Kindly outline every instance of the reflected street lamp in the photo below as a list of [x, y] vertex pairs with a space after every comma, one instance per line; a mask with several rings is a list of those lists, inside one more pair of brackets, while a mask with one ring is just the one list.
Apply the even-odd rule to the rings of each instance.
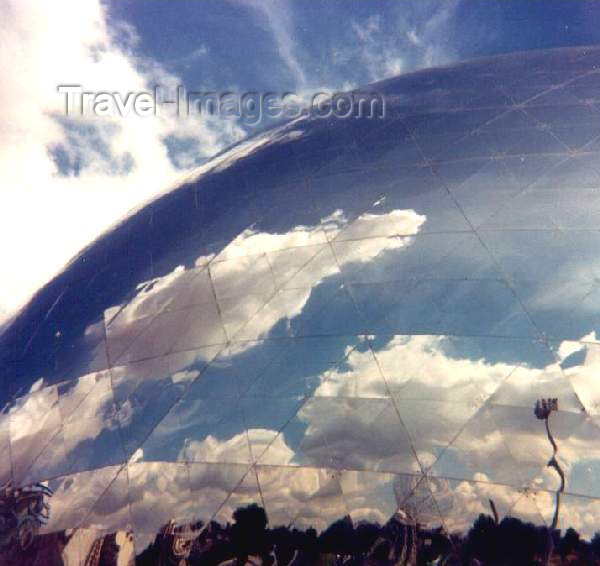
[[564, 473], [559, 463], [556, 458], [558, 448], [549, 427], [549, 420], [550, 414], [554, 411], [558, 411], [558, 398], [548, 398], [546, 399], [537, 400], [534, 409], [535, 416], [540, 420], [544, 420], [548, 438], [553, 448], [553, 454], [547, 465], [555, 469], [559, 476], [561, 481], [560, 486], [556, 493], [556, 503], [555, 512], [552, 524], [552, 530], [556, 529], [558, 521], [560, 502], [560, 494], [564, 491], [565, 483], [565, 478]]

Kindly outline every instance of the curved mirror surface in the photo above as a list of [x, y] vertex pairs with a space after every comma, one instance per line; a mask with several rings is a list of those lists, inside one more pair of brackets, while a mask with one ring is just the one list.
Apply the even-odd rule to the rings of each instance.
[[229, 150], [92, 244], [36, 295], [0, 338], [0, 427], [2, 503], [12, 522], [2, 532], [2, 552], [32, 552], [31, 547], [83, 561], [94, 553], [142, 554], [160, 530], [180, 556], [196, 553], [218, 526], [232, 521], [234, 510], [255, 504], [264, 509], [270, 525], [322, 532], [336, 520], [384, 525], [393, 515], [400, 525], [418, 525], [422, 532], [466, 532], [481, 513], [559, 528], [572, 527], [589, 539], [600, 525], [600, 231], [600, 49], [580, 48], [499, 57], [406, 75], [375, 85], [386, 101], [386, 118], [300, 119], [262, 134]]

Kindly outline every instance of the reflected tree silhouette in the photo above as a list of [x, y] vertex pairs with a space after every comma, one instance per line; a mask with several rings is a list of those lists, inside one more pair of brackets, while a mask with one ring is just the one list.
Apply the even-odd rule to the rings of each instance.
[[[310, 527], [304, 530], [289, 525], [270, 528], [265, 510], [254, 504], [235, 510], [232, 523], [201, 522], [179, 525], [172, 520], [164, 525], [151, 543], [135, 556], [122, 556], [120, 545], [127, 539], [133, 541], [131, 533], [107, 533], [94, 540], [92, 545], [80, 555], [86, 566], [223, 566], [441, 566], [485, 566], [600, 565], [600, 534], [587, 543], [575, 529], [567, 529], [562, 538], [559, 533], [509, 516], [499, 519], [481, 513], [467, 533], [448, 533], [443, 526], [427, 529], [398, 511], [385, 525], [364, 521], [353, 521], [350, 516], [341, 517], [320, 533]], [[9, 566], [25, 564], [33, 566], [63, 566], [73, 563], [61, 554], [69, 539], [65, 532], [38, 535], [27, 550], [9, 557], [0, 553], [0, 564]], [[547, 555], [549, 535], [553, 541], [551, 555]]]

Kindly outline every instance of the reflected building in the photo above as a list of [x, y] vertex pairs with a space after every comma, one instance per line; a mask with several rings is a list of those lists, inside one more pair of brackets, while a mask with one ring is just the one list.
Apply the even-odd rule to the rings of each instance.
[[[39, 484], [52, 492], [50, 518], [35, 528], [35, 537], [63, 536], [61, 553], [76, 564], [111, 546], [133, 558], [162, 536], [183, 556], [215, 525], [231, 524], [234, 510], [255, 504], [266, 511], [270, 528], [280, 527], [322, 533], [343, 516], [353, 523], [386, 525], [393, 516], [416, 541], [417, 532], [467, 533], [481, 513], [543, 526], [572, 527], [589, 540], [600, 527], [600, 339], [600, 69], [600, 48], [576, 48], [503, 56], [409, 74], [376, 84], [386, 103], [386, 118], [336, 119], [301, 118], [251, 138], [220, 155], [91, 244], [37, 294], [0, 337], [0, 446], [0, 482], [18, 488]], [[531, 411], [538, 399], [559, 399], [551, 417], [552, 444], [545, 430], [549, 419]]]

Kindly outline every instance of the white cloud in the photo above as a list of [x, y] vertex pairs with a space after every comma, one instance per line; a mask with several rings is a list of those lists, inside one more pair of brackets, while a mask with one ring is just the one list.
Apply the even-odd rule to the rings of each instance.
[[[158, 317], [151, 323], [142, 322], [168, 309], [179, 312], [179, 329], [194, 322], [188, 319], [188, 309], [191, 304], [201, 305], [205, 316], [217, 312], [213, 286], [227, 337], [236, 341], [265, 337], [280, 320], [290, 320], [301, 313], [310, 298], [312, 290], [350, 264], [364, 264], [370, 262], [386, 251], [401, 248], [412, 243], [412, 237], [372, 237], [381, 234], [417, 234], [427, 218], [411, 209], [396, 210], [380, 214], [366, 213], [350, 221], [340, 209], [314, 226], [297, 225], [284, 234], [269, 233], [247, 228], [239, 234], [214, 258], [201, 257], [195, 262], [201, 265], [210, 260], [209, 266], [186, 271], [183, 266], [176, 267], [171, 273], [148, 282], [140, 283], [138, 293], [125, 306], [115, 305], [104, 311], [109, 355], [112, 362], [139, 359], [165, 354], [168, 350], [164, 339], [157, 339], [157, 335], [165, 337], [162, 318]], [[196, 346], [222, 343], [225, 339], [219, 321], [215, 314], [212, 325], [203, 320], [201, 334], [196, 333]], [[244, 155], [264, 142], [256, 141], [246, 149], [242, 145], [211, 163], [210, 167], [225, 167], [239, 155]], [[337, 258], [333, 254], [327, 238], [340, 242], [354, 238], [364, 238], [361, 245], [337, 250]], [[251, 343], [237, 345], [239, 350], [251, 347]]]
[[[200, 122], [192, 119], [180, 120], [165, 113], [160, 118], [148, 117], [64, 119], [65, 97], [56, 91], [59, 84], [80, 84], [86, 91], [135, 92], [146, 90], [157, 82], [173, 88], [180, 80], [155, 63], [133, 56], [132, 47], [136, 41], [135, 30], [129, 25], [111, 22], [108, 26], [106, 7], [99, 1], [62, 0], [58, 3], [39, 5], [34, 2], [10, 0], [0, 23], [0, 66], [3, 78], [0, 84], [0, 240], [4, 242], [1, 259], [4, 275], [0, 283], [0, 315], [7, 317], [82, 247], [140, 202], [146, 201], [173, 182], [180, 175], [169, 158], [163, 138], [174, 134], [196, 140], [196, 154], [207, 156], [243, 134], [231, 121]], [[56, 159], [57, 154], [62, 158], [63, 173], [70, 169], [71, 176], [62, 175]]]
[[292, 461], [294, 454], [293, 450], [287, 446], [283, 437], [277, 435], [276, 431], [265, 429], [249, 429], [248, 434], [244, 431], [228, 439], [221, 441], [210, 434], [202, 440], [190, 440], [180, 452], [178, 459], [193, 462], [212, 462], [241, 463], [249, 462], [250, 452], [249, 441], [252, 445], [252, 452], [257, 455], [262, 453], [267, 447], [277, 454], [278, 464], [287, 465]]
[[[393, 391], [397, 391], [411, 381], [411, 398], [433, 399], [445, 401], [451, 400], [456, 401], [463, 397], [485, 392], [489, 396], [513, 369], [512, 365], [504, 363], [489, 364], [484, 359], [476, 360], [449, 357], [443, 350], [448, 338], [444, 336], [416, 335], [414, 336], [395, 336], [382, 348], [375, 351], [377, 365], [370, 349], [364, 351], [354, 350], [348, 355], [346, 367], [333, 370], [316, 391], [315, 395], [328, 396], [356, 396], [351, 393], [355, 385], [360, 388], [357, 397], [381, 397], [387, 395], [386, 384]], [[383, 382], [381, 373], [385, 374], [386, 382]]]
[[[269, 234], [248, 230], [238, 236], [218, 257], [233, 258], [213, 265], [221, 275], [221, 281], [216, 277], [215, 284], [218, 296], [220, 286], [231, 285], [247, 291], [236, 296], [235, 308], [231, 309], [231, 318], [225, 313], [225, 320], [236, 330], [246, 326], [234, 337], [238, 340], [264, 337], [280, 321], [286, 318], [290, 320], [301, 313], [310, 298], [312, 290], [320, 285], [327, 278], [339, 274], [340, 270], [353, 263], [368, 263], [386, 251], [410, 245], [412, 238], [369, 238], [373, 231], [385, 226], [393, 233], [417, 233], [427, 218], [411, 210], [393, 210], [382, 214], [364, 214], [349, 222], [342, 211], [323, 219], [317, 226], [298, 226], [284, 234]], [[361, 237], [365, 239], [360, 249], [355, 248], [334, 258], [330, 247], [326, 244], [325, 234], [329, 238]], [[260, 252], [266, 253], [269, 268], [263, 280], [262, 292], [253, 294], [250, 290], [260, 279], [260, 262], [252, 257]], [[281, 293], [264, 294], [274, 282]], [[247, 255], [249, 260], [232, 259]], [[271, 281], [273, 271], [276, 282]]]

